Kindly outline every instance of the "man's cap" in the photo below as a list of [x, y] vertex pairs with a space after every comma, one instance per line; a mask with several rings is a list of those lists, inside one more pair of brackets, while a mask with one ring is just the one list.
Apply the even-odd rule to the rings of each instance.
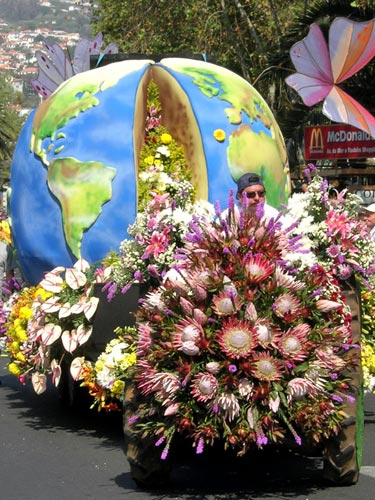
[[258, 174], [252, 173], [248, 173], [243, 175], [238, 179], [237, 184], [237, 194], [241, 194], [245, 188], [246, 188], [253, 185], [260, 185], [264, 187], [264, 184], [262, 179]]
[[367, 206], [362, 207], [362, 211], [368, 212], [375, 213], [375, 203], [373, 203]]

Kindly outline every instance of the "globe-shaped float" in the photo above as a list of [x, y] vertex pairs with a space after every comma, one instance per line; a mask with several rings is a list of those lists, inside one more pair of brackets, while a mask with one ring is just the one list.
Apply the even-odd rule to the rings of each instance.
[[117, 251], [121, 241], [127, 237], [127, 228], [135, 219], [137, 211], [137, 187], [139, 156], [144, 140], [147, 88], [151, 80], [158, 86], [162, 111], [162, 123], [183, 147], [198, 197], [213, 203], [217, 201], [225, 208], [230, 190], [235, 188], [235, 181], [245, 172], [256, 172], [263, 176], [267, 191], [267, 201], [277, 208], [287, 200], [290, 188], [286, 148], [279, 128], [266, 102], [249, 83], [234, 73], [216, 65], [189, 59], [169, 58], [156, 63], [150, 60], [123, 61], [78, 74], [65, 82], [30, 115], [19, 137], [12, 164], [10, 207], [13, 237], [22, 271], [30, 284], [38, 283], [45, 272], [57, 266], [71, 266], [80, 256], [92, 263], [102, 260], [109, 251]]

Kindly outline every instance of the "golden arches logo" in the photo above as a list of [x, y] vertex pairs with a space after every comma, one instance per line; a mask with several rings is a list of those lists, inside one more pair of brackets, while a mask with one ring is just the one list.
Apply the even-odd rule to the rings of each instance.
[[309, 148], [311, 153], [323, 152], [324, 149], [323, 136], [321, 128], [313, 128], [310, 138], [310, 143]]

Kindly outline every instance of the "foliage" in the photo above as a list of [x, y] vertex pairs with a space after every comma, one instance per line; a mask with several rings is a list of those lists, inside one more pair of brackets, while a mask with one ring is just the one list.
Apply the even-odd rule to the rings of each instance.
[[219, 64], [240, 74], [252, 83], [264, 68], [268, 52], [273, 52], [278, 45], [278, 38], [287, 25], [291, 12], [303, 1], [295, 1], [287, 5], [282, 1], [251, 0], [230, 2], [226, 0], [211, 0], [201, 1], [183, 0], [179, 2], [166, 2], [162, 0], [123, 2], [116, 0], [99, 0], [97, 9], [94, 9], [94, 29], [104, 32], [120, 45], [122, 52], [151, 54], [170, 53], [187, 53], [206, 54]]
[[[0, 162], [11, 158], [14, 150], [16, 140], [20, 131], [22, 120], [17, 113], [12, 107], [15, 96], [11, 86], [5, 75], [0, 76]], [[5, 177], [9, 177], [9, 172], [3, 176]]]

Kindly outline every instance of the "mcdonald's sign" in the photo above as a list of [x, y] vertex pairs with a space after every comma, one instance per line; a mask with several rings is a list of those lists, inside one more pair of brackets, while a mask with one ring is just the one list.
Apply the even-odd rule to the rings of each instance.
[[321, 125], [305, 127], [304, 135], [305, 147], [305, 160], [312, 160], [337, 159], [356, 158], [364, 158], [375, 157], [375, 139], [365, 132], [349, 125], [342, 124], [336, 125]]

